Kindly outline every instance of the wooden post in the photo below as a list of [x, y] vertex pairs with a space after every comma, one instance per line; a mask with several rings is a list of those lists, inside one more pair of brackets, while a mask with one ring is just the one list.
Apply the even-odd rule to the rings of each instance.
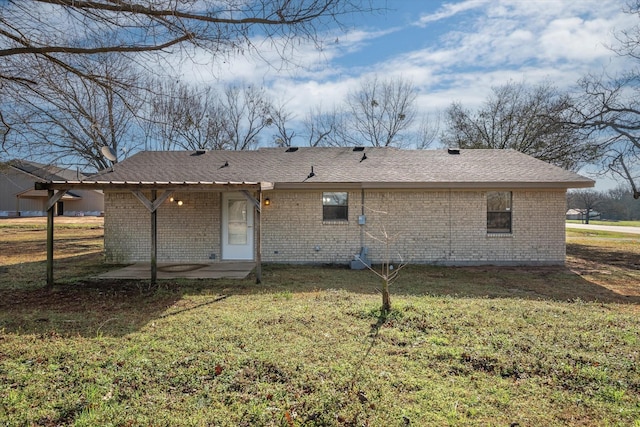
[[157, 197], [157, 190], [151, 190], [151, 200], [150, 202], [140, 190], [132, 190], [132, 194], [147, 208], [151, 214], [151, 285], [155, 286], [157, 279], [157, 210], [164, 201], [168, 199], [173, 192], [173, 190], [167, 190], [162, 193], [160, 197]]
[[[157, 209], [153, 209], [151, 212], [151, 286], [155, 286], [157, 281]], [[157, 194], [157, 190], [151, 190], [151, 201], [152, 203], [156, 201]]]
[[[56, 192], [52, 189], [48, 189], [48, 198], [46, 203], [47, 219], [47, 263], [46, 267], [47, 273], [47, 282], [46, 286], [49, 288], [53, 287], [54, 282], [53, 269], [54, 236], [54, 215], [57, 202], [66, 194], [67, 190], [61, 190]], [[38, 185], [42, 183], [36, 182], [34, 186], [39, 190]]]
[[260, 285], [262, 281], [261, 250], [261, 217], [262, 197], [262, 193], [260, 187], [258, 190], [258, 198], [259, 206], [256, 206], [254, 210], [255, 214], [254, 219], [256, 230], [256, 283]]
[[[54, 218], [55, 202], [51, 206], [48, 202], [47, 217], [47, 285], [46, 283], [47, 288], [52, 288], [54, 284], [53, 263], [53, 259], [54, 245], [53, 241], [54, 237]], [[48, 190], [48, 201], [52, 201], [54, 194], [54, 190]]]

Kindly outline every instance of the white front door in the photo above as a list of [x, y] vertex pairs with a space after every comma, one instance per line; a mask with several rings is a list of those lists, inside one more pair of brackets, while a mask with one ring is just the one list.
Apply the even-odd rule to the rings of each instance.
[[253, 212], [254, 207], [245, 196], [239, 193], [223, 193], [222, 218], [222, 260], [253, 260], [254, 256], [254, 240], [253, 221], [254, 217]]

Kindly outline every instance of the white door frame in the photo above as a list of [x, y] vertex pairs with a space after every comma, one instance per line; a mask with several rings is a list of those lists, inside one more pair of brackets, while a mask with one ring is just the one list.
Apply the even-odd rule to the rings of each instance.
[[221, 232], [222, 260], [254, 260], [254, 206], [241, 192], [224, 192], [222, 195], [222, 223]]

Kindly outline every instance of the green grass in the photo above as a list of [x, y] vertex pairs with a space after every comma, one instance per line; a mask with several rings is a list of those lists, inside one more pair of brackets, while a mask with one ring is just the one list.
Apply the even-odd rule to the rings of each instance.
[[[640, 221], [626, 221], [604, 220], [590, 220], [588, 224], [595, 225], [602, 225], [621, 226], [640, 227]], [[568, 220], [565, 222], [570, 223], [581, 224], [585, 222], [579, 220]]]
[[[87, 321], [79, 321], [80, 312], [59, 314], [57, 319], [45, 312], [23, 322], [40, 324], [9, 327], [2, 335], [2, 383], [0, 419], [11, 424], [82, 425], [288, 425], [288, 416], [294, 425], [402, 425], [405, 416], [415, 425], [506, 425], [515, 422], [525, 425], [601, 424], [628, 425], [639, 420], [638, 314], [597, 303], [420, 296], [395, 297], [395, 310], [385, 319], [379, 319], [378, 296], [336, 290], [296, 293], [289, 299], [270, 292], [230, 295], [223, 299], [203, 289], [188, 295], [179, 292], [166, 290], [143, 297], [133, 298], [103, 320], [88, 307]], [[134, 309], [156, 312], [147, 319], [135, 317]]]
[[[6, 265], [7, 273], [0, 275], [0, 425], [148, 426], [279, 426], [530, 425], [640, 425], [640, 274], [628, 264], [612, 263], [621, 252], [639, 250], [622, 238], [569, 235], [569, 268], [456, 268], [408, 266], [392, 289], [393, 312], [382, 318], [376, 279], [370, 272], [337, 268], [265, 266], [262, 285], [254, 285], [254, 280], [168, 281], [149, 294], [136, 282], [91, 280], [87, 276], [104, 268], [100, 254], [84, 255], [82, 267], [72, 269], [74, 257], [62, 258], [57, 264], [59, 285], [51, 290], [9, 278], [20, 265]], [[36, 261], [30, 267], [35, 275], [42, 266]], [[594, 253], [601, 258], [594, 269]]]

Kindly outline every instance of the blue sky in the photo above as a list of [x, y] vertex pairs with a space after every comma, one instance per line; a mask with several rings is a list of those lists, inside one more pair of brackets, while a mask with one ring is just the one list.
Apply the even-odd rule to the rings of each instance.
[[302, 116], [314, 105], [330, 106], [343, 100], [348, 91], [357, 87], [361, 80], [375, 74], [382, 77], [400, 76], [412, 80], [419, 91], [418, 103], [421, 109], [428, 112], [441, 111], [456, 100], [470, 107], [478, 106], [494, 86], [504, 84], [510, 80], [535, 84], [546, 80], [562, 89], [570, 89], [585, 73], [617, 72], [627, 65], [606, 47], [616, 44], [614, 33], [636, 24], [637, 18], [622, 12], [623, 0], [471, 0], [449, 1], [409, 0], [379, 1], [375, 4], [388, 9], [382, 13], [359, 15], [350, 18], [346, 32], [330, 31], [322, 35], [324, 41], [322, 50], [311, 44], [300, 44], [290, 55], [294, 64], [282, 64], [269, 46], [256, 41], [262, 56], [271, 62], [271, 67], [250, 54], [213, 63], [203, 56], [195, 60], [203, 66], [195, 67], [186, 62], [181, 70], [183, 78], [210, 81], [215, 84], [241, 81], [264, 86], [276, 97]]
[[420, 110], [434, 117], [456, 100], [470, 108], [476, 107], [484, 101], [493, 87], [512, 81], [535, 84], [547, 81], [561, 89], [572, 90], [580, 77], [588, 73], [617, 73], [630, 65], [607, 48], [616, 44], [615, 33], [636, 24], [638, 18], [623, 12], [624, 1], [618, 0], [470, 0], [448, 1], [413, 0], [380, 0], [375, 3], [388, 10], [384, 12], [351, 17], [346, 32], [330, 31], [322, 35], [324, 40], [321, 51], [311, 44], [300, 44], [290, 54], [293, 64], [282, 64], [269, 46], [256, 41], [262, 57], [271, 62], [271, 66], [250, 55], [227, 59], [222, 63], [212, 63], [203, 56], [196, 61], [205, 64], [197, 68], [189, 64], [182, 68], [182, 78], [210, 81], [214, 84], [226, 84], [241, 81], [265, 87], [272, 97], [285, 104], [300, 121], [313, 106], [331, 107], [343, 101], [348, 92], [358, 87], [361, 81], [375, 74], [381, 77], [399, 76], [412, 81], [419, 91], [417, 102]]

